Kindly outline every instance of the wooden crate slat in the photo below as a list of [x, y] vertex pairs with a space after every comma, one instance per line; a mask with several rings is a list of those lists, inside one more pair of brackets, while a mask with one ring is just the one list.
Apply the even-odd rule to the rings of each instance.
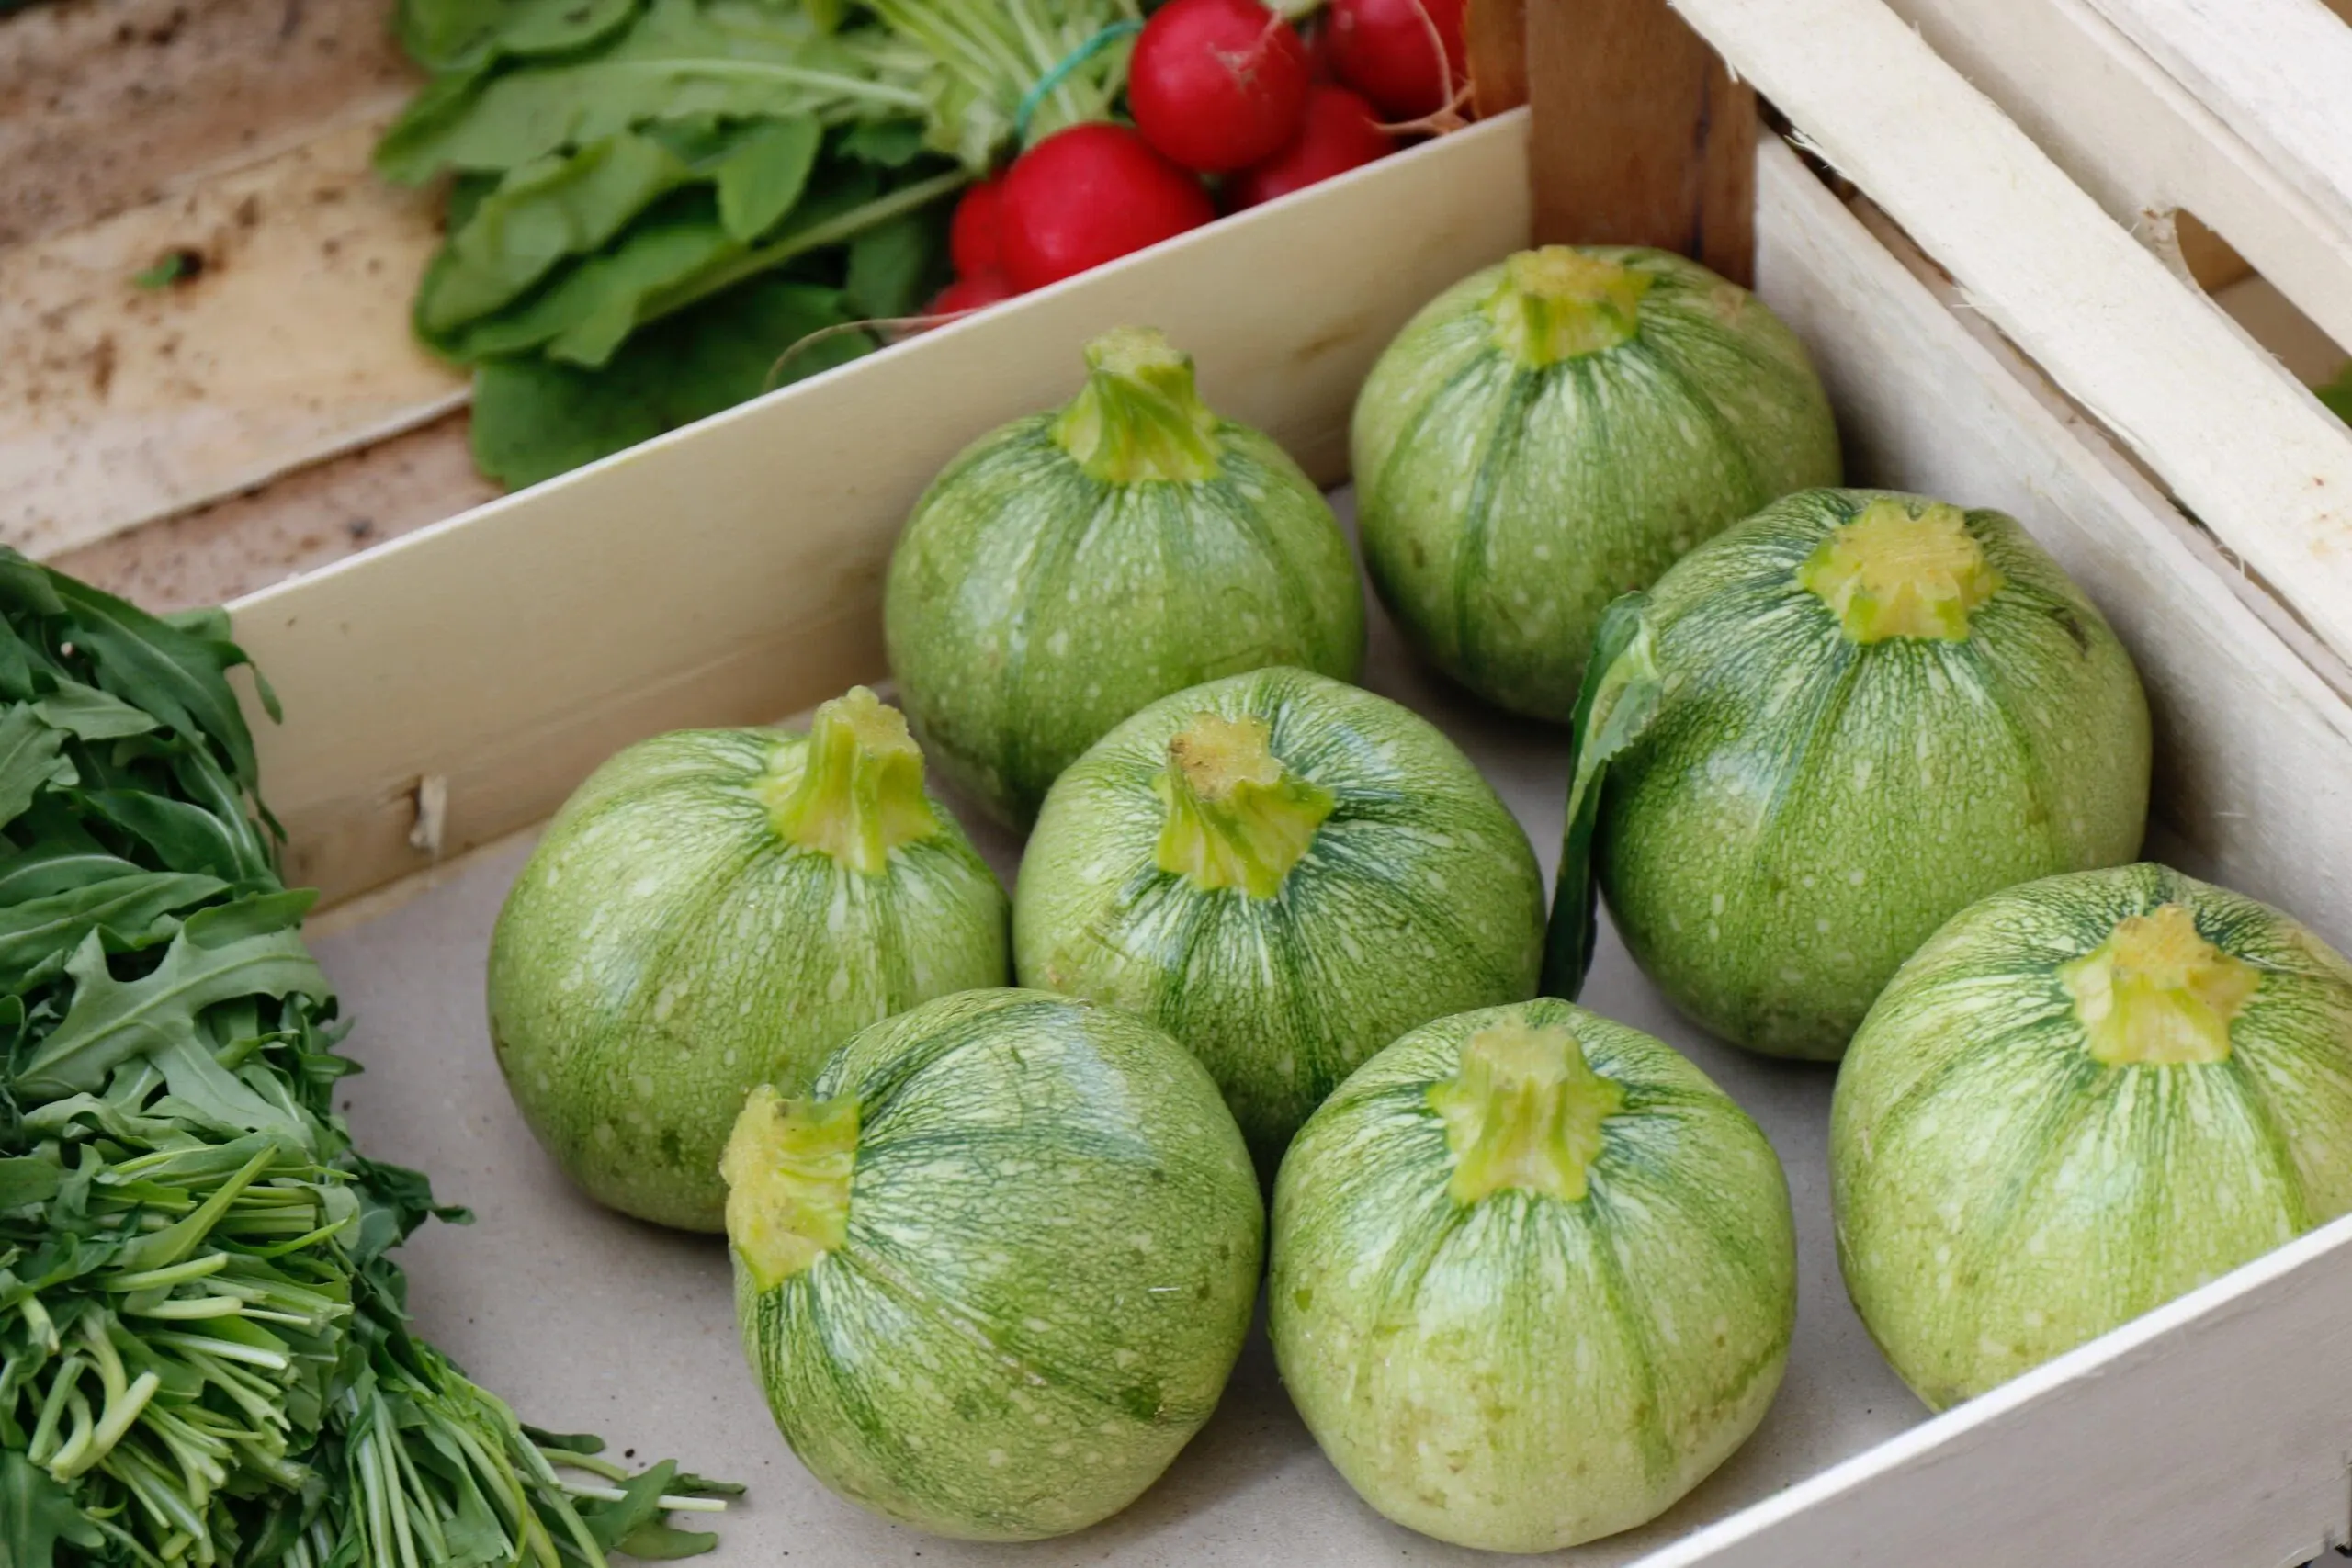
[[[387, 110], [98, 223], [0, 250], [0, 540], [39, 556], [54, 555], [143, 522], [235, 494], [277, 476], [427, 423], [465, 400], [467, 380], [416, 345], [408, 330], [409, 298], [439, 236], [434, 199], [383, 185], [368, 161]], [[131, 281], [160, 256], [185, 248], [202, 268], [184, 283], [149, 289]]]
[[[2287, 595], [2338, 654], [2352, 654], [2352, 434], [2264, 356], [2250, 352], [2241, 331], [2117, 225], [2020, 130], [1878, 0], [1679, 0], [1683, 14], [1792, 118], [1807, 141], [1881, 204], [1965, 289], [1972, 300], [2137, 454], [2243, 561]], [[1840, 70], [1819, 69], [1834, 54]]]
[[2352, 236], [2352, 29], [2318, 0], [2088, 0], [2328, 215], [2344, 233]]
[[[1887, 0], [1893, 10], [1919, 28], [1935, 50], [1988, 95], [2118, 221], [2161, 244], [2164, 215], [2183, 208], [2225, 238], [2337, 341], [2352, 345], [2352, 235], [2086, 0]], [[2229, 282], [2190, 257], [2190, 266], [2213, 286]], [[2199, 227], [2188, 224], [2182, 239], [2193, 243]]]

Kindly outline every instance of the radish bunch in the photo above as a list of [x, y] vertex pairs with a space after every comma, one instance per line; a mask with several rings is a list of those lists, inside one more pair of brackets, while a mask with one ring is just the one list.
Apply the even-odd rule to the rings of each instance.
[[1371, 162], [1391, 150], [1397, 123], [1428, 120], [1456, 102], [1464, 81], [1463, 0], [1331, 0], [1306, 37], [1261, 0], [1168, 0], [1146, 23], [1129, 56], [1126, 97], [1132, 126], [1101, 121], [1070, 126], [1035, 142], [1001, 175], [971, 186], [956, 212], [950, 245], [958, 277], [933, 304], [942, 315], [978, 308], [1099, 265], [1211, 221], [1219, 204], [1235, 210], [1276, 198]]

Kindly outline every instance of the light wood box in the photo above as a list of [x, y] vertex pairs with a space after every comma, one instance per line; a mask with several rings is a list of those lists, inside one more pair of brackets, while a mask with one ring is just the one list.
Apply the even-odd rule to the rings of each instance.
[[[466, 877], [451, 863], [537, 823], [609, 751], [666, 728], [768, 721], [884, 673], [878, 583], [896, 529], [922, 485], [967, 440], [1068, 394], [1084, 339], [1122, 321], [1159, 324], [1196, 355], [1206, 397], [1272, 433], [1325, 484], [1344, 480], [1347, 412], [1373, 356], [1424, 299], [1529, 239], [1527, 117], [1515, 113], [864, 361], [233, 605], [238, 635], [277, 684], [288, 722], [263, 728], [266, 788], [291, 833], [290, 877], [325, 889], [339, 948], [414, 923]], [[2064, 133], [2064, 68], [1987, 78], [2002, 16], [2042, 28], [2098, 16], [2165, 27], [2223, 16], [2221, 0], [1683, 0], [1680, 10], [1871, 201], [1849, 206], [1778, 139], [1766, 138], [1757, 166], [1758, 288], [1814, 351], [1840, 414], [1853, 477], [2013, 512], [2100, 603], [2138, 659], [2159, 717], [2159, 811], [2167, 842], [2191, 868], [2293, 910], [2343, 946], [2352, 936], [2352, 439], [2111, 209], [2148, 189]], [[1646, 1566], [1974, 1568], [2044, 1562], [2280, 1568], [2352, 1537], [2352, 1220], [2332, 1225], [2017, 1382], [1804, 1477], [1768, 1477], [1759, 1495], [1707, 1492], [1640, 1542]], [[2319, 321], [2345, 315], [2346, 256], [2212, 198], [2199, 210]], [[2286, 158], [2233, 186], [2308, 218], [2320, 204]], [[1238, 1561], [1176, 1528], [1116, 1548], [1118, 1561]], [[2228, 0], [2230, 17], [2282, 17], [2314, 0]], [[1605, 1542], [1571, 1561], [1623, 1562], [1633, 1549]], [[1975, 39], [1984, 96], [1955, 66]], [[623, 1229], [612, 1247], [666, 1246]]]

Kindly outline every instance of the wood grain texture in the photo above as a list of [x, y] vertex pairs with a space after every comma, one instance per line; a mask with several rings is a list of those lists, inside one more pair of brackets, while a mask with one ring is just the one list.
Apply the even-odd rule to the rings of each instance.
[[1526, 16], [1528, 96], [1533, 115], [1532, 163], [1537, 243], [1646, 244], [1687, 254], [1742, 285], [1753, 278], [1756, 119], [1753, 94], [1663, 0], [1532, 0]]
[[[142, 522], [234, 494], [277, 476], [425, 423], [464, 400], [467, 378], [417, 346], [408, 328], [408, 299], [439, 237], [435, 199], [383, 185], [368, 166], [381, 118], [346, 124], [274, 157], [205, 179], [105, 220], [0, 250], [0, 540], [39, 556], [55, 554]], [[165, 288], [139, 288], [132, 278], [170, 253], [189, 257], [190, 276]]]
[[2327, 215], [2348, 236], [2352, 236], [2352, 32], [2318, 0], [2088, 0], [2098, 10], [2144, 51]]
[[[2216, 232], [2340, 341], [2352, 345], [2352, 235], [2086, 0], [1887, 0], [1888, 5], [2007, 114], [2117, 221], [2161, 248], [2168, 228], [2177, 230], [2189, 268], [2210, 288], [2234, 281], [2230, 257], [2205, 245], [2199, 235]], [[2174, 212], [2194, 215], [2171, 223]]]
[[458, 412], [423, 427], [282, 477], [253, 491], [135, 528], [53, 557], [50, 564], [158, 612], [226, 603], [365, 551], [498, 497], [501, 489], [476, 471], [469, 450], [468, 417]]
[[1465, 39], [1471, 79], [1474, 112], [1480, 118], [1490, 118], [1527, 103], [1526, 33], [1528, 0], [1469, 0]]
[[353, 118], [378, 113], [421, 80], [390, 37], [386, 0], [75, 0], [33, 6], [0, 24], [0, 247], [73, 229], [176, 192], [192, 181], [285, 151]]
[[[1819, 153], [1881, 204], [1959, 283], [1972, 301], [2146, 464], [2230, 551], [2281, 592], [2338, 655], [2352, 655], [2352, 434], [2239, 329], [2108, 216], [1986, 98], [1878, 0], [1682, 0], [1682, 10], [1787, 114]], [[1825, 55], [1849, 62], [1835, 73], [1817, 69]]]

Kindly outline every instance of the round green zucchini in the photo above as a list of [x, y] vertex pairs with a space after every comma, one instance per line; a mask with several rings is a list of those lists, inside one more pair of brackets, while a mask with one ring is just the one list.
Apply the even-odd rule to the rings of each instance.
[[2010, 517], [1886, 491], [1816, 490], [1786, 498], [1684, 558], [1649, 593], [1612, 612], [1582, 724], [1547, 990], [1567, 996], [1590, 939], [1588, 862], [1634, 957], [1677, 1007], [1715, 1033], [1767, 1055], [1834, 1060], [1894, 969], [1945, 919], [1979, 897], [2022, 880], [2131, 861], [2143, 837], [2150, 778], [2150, 716], [2132, 664], [2098, 612]]
[[1757, 1427], [1780, 1384], [1794, 1325], [1795, 1255], [1792, 1212], [1779, 1161], [1758, 1126], [1695, 1066], [1659, 1041], [1565, 1002], [1546, 998], [1441, 1020], [1405, 1036], [1368, 1062], [1307, 1122], [1283, 1164], [1274, 1200], [1269, 1325], [1283, 1380], [1323, 1450], [1360, 1495], [1389, 1518], [1447, 1541], [1516, 1553], [1551, 1551], [1629, 1529], [1656, 1517], [1716, 1468]]
[[1014, 900], [1014, 955], [1021, 982], [1115, 1003], [1165, 1028], [1208, 1065], [1268, 1176], [1296, 1128], [1340, 1081], [1381, 1046], [1428, 1018], [1532, 996], [1543, 956], [1542, 875], [1523, 829], [1462, 753], [1430, 723], [1391, 701], [1301, 670], [1272, 668], [1211, 682], [1161, 700], [1121, 725], [1065, 773], [1049, 795], [1027, 850]]
[[862, 1032], [831, 1058], [803, 1100], [755, 1090], [729, 1142], [727, 1216], [745, 1347], [782, 1433], [805, 1465], [833, 1491], [877, 1513], [945, 1536], [990, 1540], [1036, 1540], [1084, 1528], [1123, 1508], [1157, 1478], [1216, 1406], [1254, 1308], [1265, 1221], [1244, 1145], [1208, 1075], [1167, 1035], [1115, 1010], [1038, 992], [995, 989], [942, 998]]
[[1363, 547], [1376, 588], [1410, 641], [1431, 661], [1482, 696], [1523, 715], [1566, 721], [1602, 612], [1617, 594], [1648, 586], [1682, 553], [1783, 493], [1841, 479], [1838, 434], [1822, 389], [1796, 337], [1753, 296], [1694, 263], [1657, 250], [1553, 247], [1521, 254], [1466, 278], [1425, 306], [1385, 353], [1360, 393], [1351, 430]]
[[899, 715], [861, 687], [820, 708], [808, 736], [756, 728], [675, 732], [628, 747], [586, 781], [552, 821], [507, 897], [493, 935], [488, 970], [489, 1023], [500, 1066], [527, 1124], [574, 1182], [603, 1204], [662, 1224], [714, 1232], [724, 1224], [719, 1156], [747, 1091], [766, 1082], [797, 1093], [831, 1050], [868, 1023], [933, 997], [1008, 979], [1007, 898], [947, 810], [923, 792], [922, 760]]
[[1268, 436], [1210, 412], [1194, 389], [1192, 364], [1155, 331], [1121, 328], [1088, 345], [1089, 381], [1067, 408], [1012, 423], [964, 451], [916, 505], [890, 562], [884, 604], [888, 656], [910, 718], [940, 771], [1012, 826], [1026, 828], [1057, 773], [1112, 727], [1157, 698], [1214, 677], [1285, 663], [1351, 680], [1360, 671], [1365, 637], [1362, 589], [1342, 533], [1316, 486]]
[[1839, 1074], [1831, 1117], [1831, 1164], [1839, 1260], [1854, 1304], [1898, 1374], [1935, 1409], [1972, 1397], [2143, 1314], [2352, 1209], [2352, 966], [2307, 929], [2274, 908], [2156, 864], [2139, 864], [2049, 878], [1997, 893], [1956, 916], [1905, 965], [1868, 1016]]

